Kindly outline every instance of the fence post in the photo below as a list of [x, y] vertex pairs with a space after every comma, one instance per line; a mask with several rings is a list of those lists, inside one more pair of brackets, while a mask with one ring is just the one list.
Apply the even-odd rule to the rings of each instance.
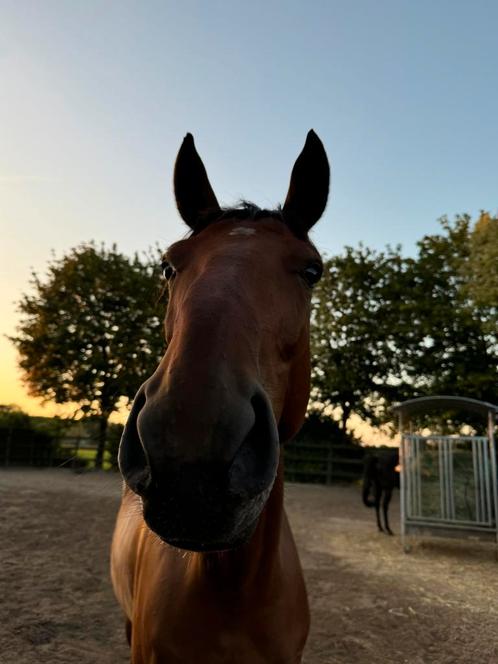
[[9, 466], [10, 460], [10, 453], [13, 434], [13, 429], [11, 425], [8, 430], [8, 434], [7, 435], [5, 451], [4, 464], [7, 468]]
[[49, 467], [54, 467], [54, 456], [56, 460], [61, 453], [61, 441], [63, 437], [59, 426], [55, 437], [50, 447], [49, 458]]
[[74, 452], [71, 465], [72, 469], [74, 470], [76, 466], [78, 454], [80, 446], [81, 439], [79, 435], [76, 439], [75, 447], [74, 448]]
[[326, 480], [326, 484], [331, 486], [332, 482], [332, 469], [333, 465], [332, 454], [332, 445], [329, 445], [328, 450], [327, 459]]
[[29, 459], [29, 463], [31, 467], [34, 466], [34, 459], [35, 439], [35, 433], [33, 430], [31, 433], [30, 448]]

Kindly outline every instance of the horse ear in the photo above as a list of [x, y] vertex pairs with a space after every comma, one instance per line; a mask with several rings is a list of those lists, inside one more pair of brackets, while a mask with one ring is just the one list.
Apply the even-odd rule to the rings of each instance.
[[220, 210], [218, 202], [208, 179], [206, 170], [200, 157], [196, 150], [192, 134], [187, 133], [180, 148], [176, 161], [174, 171], [174, 190], [178, 211], [185, 222], [194, 230], [199, 217], [203, 212]]
[[306, 235], [311, 227], [316, 223], [323, 213], [327, 203], [330, 177], [330, 170], [326, 152], [320, 139], [314, 131], [310, 129], [303, 149], [296, 161], [292, 171], [288, 193], [282, 211], [284, 219], [291, 229], [299, 235]]

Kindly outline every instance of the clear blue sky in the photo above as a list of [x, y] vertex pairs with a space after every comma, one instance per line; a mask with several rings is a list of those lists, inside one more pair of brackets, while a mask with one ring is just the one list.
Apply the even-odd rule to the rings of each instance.
[[2, 319], [8, 332], [16, 322], [12, 302], [26, 289], [30, 265], [42, 271], [52, 248], [59, 254], [83, 240], [114, 241], [126, 252], [172, 242], [185, 232], [172, 202], [171, 179], [175, 156], [185, 132], [192, 131], [219, 200], [229, 205], [242, 196], [266, 207], [284, 199], [291, 167], [311, 126], [322, 137], [332, 164], [331, 202], [313, 238], [328, 254], [360, 241], [377, 248], [400, 242], [410, 254], [421, 235], [436, 230], [439, 215], [468, 211], [475, 215], [481, 208], [498, 211], [498, 3], [491, 1], [271, 1], [137, 2], [3, 0], [0, 7], [0, 192]]

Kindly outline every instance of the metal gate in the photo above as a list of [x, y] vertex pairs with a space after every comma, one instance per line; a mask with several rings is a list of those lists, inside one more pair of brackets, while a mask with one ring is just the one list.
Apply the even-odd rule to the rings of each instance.
[[[494, 438], [495, 419], [498, 407], [471, 399], [455, 397], [425, 397], [400, 404], [397, 408], [400, 418], [401, 442], [400, 450], [401, 530], [404, 545], [408, 535], [432, 535], [470, 537], [498, 541], [497, 517], [498, 511], [497, 468]], [[415, 435], [402, 430], [407, 426], [410, 414], [434, 407], [465, 408], [487, 415], [487, 436], [471, 436]]]

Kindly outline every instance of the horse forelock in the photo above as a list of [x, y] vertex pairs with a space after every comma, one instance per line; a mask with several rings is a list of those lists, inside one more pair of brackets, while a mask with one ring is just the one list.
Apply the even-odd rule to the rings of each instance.
[[238, 205], [231, 207], [218, 208], [204, 211], [198, 218], [195, 224], [195, 229], [191, 232], [190, 236], [194, 236], [198, 235], [209, 226], [216, 223], [229, 220], [237, 222], [252, 221], [259, 221], [271, 219], [279, 221], [285, 225], [300, 239], [306, 239], [306, 237], [299, 235], [291, 228], [286, 224], [281, 205], [274, 209], [261, 208], [253, 203], [242, 199]]

